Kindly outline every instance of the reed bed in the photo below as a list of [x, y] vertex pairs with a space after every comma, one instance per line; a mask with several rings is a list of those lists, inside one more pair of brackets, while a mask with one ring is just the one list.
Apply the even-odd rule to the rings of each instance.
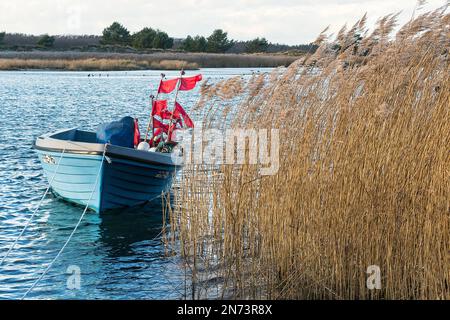
[[[189, 165], [177, 182], [170, 217], [173, 244], [179, 245], [191, 277], [193, 298], [211, 297], [281, 299], [450, 299], [450, 74], [449, 61], [450, 17], [444, 7], [412, 19], [395, 34], [396, 14], [381, 18], [373, 32], [367, 32], [365, 16], [350, 28], [343, 28], [333, 40], [322, 33], [315, 42], [320, 46], [316, 52], [296, 61], [286, 70], [277, 69], [269, 74], [256, 75], [248, 81], [238, 78], [202, 86], [202, 100], [196, 108], [203, 113], [203, 127], [225, 129], [225, 122], [236, 128], [278, 128], [280, 132], [280, 170], [273, 176], [260, 176], [257, 165]], [[381, 273], [381, 289], [367, 289], [367, 268], [373, 265], [379, 266]]]
[[143, 70], [147, 69], [164, 70], [179, 70], [183, 68], [186, 70], [193, 70], [198, 69], [198, 64], [180, 60], [157, 60], [153, 61], [143, 60], [117, 59], [104, 59], [89, 58], [83, 59], [19, 59], [21, 58], [3, 59], [0, 58], [0, 70], [46, 69], [55, 70], [84, 71], [102, 71], [125, 70]]
[[0, 51], [0, 59], [9, 59], [32, 60], [43, 60], [42, 64], [46, 61], [56, 61], [63, 62], [64, 60], [73, 61], [88, 61], [93, 60], [98, 61], [111, 60], [110, 64], [116, 64], [120, 61], [124, 61], [136, 68], [147, 67], [147, 64], [155, 63], [156, 64], [162, 61], [184, 61], [190, 65], [195, 65], [202, 68], [244, 67], [270, 67], [287, 66], [297, 59], [297, 57], [280, 54], [226, 54], [204, 53], [173, 52], [171, 51], [158, 51], [151, 53], [131, 53], [99, 52], [58, 51], [33, 51], [29, 52], [7, 51]]

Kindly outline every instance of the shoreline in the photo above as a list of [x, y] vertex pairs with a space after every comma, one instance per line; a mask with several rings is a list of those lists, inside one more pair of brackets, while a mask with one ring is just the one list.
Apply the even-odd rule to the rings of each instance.
[[37, 70], [60, 71], [124, 71], [147, 70], [178, 70], [182, 68], [189, 70], [197, 70], [201, 68], [254, 68], [288, 66], [300, 57], [281, 54], [226, 54], [204, 53], [172, 52], [138, 53], [115, 53], [93, 52], [63, 51], [32, 51], [28, 52], [0, 51], [0, 70], [7, 71], [28, 71]]

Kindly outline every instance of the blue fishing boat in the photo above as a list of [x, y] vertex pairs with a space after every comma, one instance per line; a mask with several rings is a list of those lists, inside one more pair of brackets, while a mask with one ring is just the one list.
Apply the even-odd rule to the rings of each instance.
[[[140, 140], [139, 126], [136, 119], [125, 117], [118, 121], [100, 125], [96, 132], [85, 131], [75, 128], [62, 130], [38, 137], [34, 145], [53, 193], [64, 200], [85, 206], [97, 212], [119, 208], [136, 206], [150, 201], [169, 191], [175, 172], [182, 167], [182, 149], [174, 139], [175, 131], [185, 128], [193, 128], [194, 124], [186, 112], [177, 101], [178, 91], [191, 91], [203, 76], [183, 77], [185, 70], [181, 70], [180, 77], [164, 81], [166, 75], [162, 74], [155, 99], [151, 95], [151, 112], [145, 138]], [[176, 90], [173, 110], [168, 110], [168, 100], [157, 100], [159, 93], [168, 94]], [[148, 141], [147, 137], [152, 123], [152, 133]]]
[[166, 153], [149, 150], [144, 150], [107, 143], [99, 143], [98, 133], [80, 130], [76, 128], [62, 130], [52, 133], [39, 136], [34, 145], [46, 176], [55, 195], [70, 202], [86, 206], [97, 212], [118, 208], [135, 206], [153, 200], [169, 190], [174, 175], [181, 166], [181, 153], [174, 152]]

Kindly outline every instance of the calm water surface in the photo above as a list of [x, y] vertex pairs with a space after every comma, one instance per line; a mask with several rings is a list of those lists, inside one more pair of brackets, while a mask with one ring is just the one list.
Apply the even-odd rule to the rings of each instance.
[[[32, 149], [32, 143], [38, 135], [62, 128], [77, 127], [94, 131], [99, 123], [115, 120], [127, 114], [141, 119], [141, 133], [146, 125], [148, 111], [148, 96], [155, 92], [159, 79], [160, 71], [112, 72], [17, 72], [0, 72], [0, 259], [4, 256], [37, 205], [47, 186], [36, 154]], [[157, 202], [143, 207], [99, 214], [89, 212], [61, 256], [43, 279], [27, 297], [37, 299], [182, 299], [185, 295], [185, 274], [181, 259], [178, 255], [166, 256], [160, 233], [162, 226], [161, 204]], [[81, 215], [83, 208], [77, 207], [48, 196], [22, 238], [0, 268], [0, 299], [19, 299], [39, 276], [64, 243]], [[248, 76], [254, 71], [250, 69], [202, 69], [203, 76], [214, 81], [238, 75]], [[178, 99], [188, 112], [198, 98], [198, 89], [192, 92], [181, 92]], [[73, 268], [81, 270], [81, 288], [77, 290], [68, 289], [67, 282]], [[176, 75], [176, 72], [165, 72], [168, 77]], [[192, 75], [197, 72], [188, 72], [187, 76]]]

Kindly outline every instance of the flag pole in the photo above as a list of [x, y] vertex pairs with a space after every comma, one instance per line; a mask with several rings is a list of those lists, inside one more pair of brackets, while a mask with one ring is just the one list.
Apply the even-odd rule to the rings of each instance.
[[[150, 97], [151, 101], [151, 107], [149, 119], [145, 137], [144, 141], [147, 142], [148, 134], [150, 130], [150, 126], [152, 121], [153, 116], [152, 114], [154, 101], [157, 101], [163, 78], [165, 77], [165, 74], [161, 73], [161, 79], [158, 88], [157, 93], [155, 98], [152, 94]], [[154, 129], [152, 125], [152, 137], [154, 133]]]
[[177, 86], [174, 102], [174, 107], [171, 114], [169, 127], [168, 131], [168, 135], [167, 139], [169, 142], [169, 136], [170, 138], [172, 124], [173, 116], [173, 112], [175, 108], [177, 102], [177, 98], [180, 86], [181, 86], [181, 82], [182, 78], [185, 73], [184, 68], [182, 68], [180, 72], [180, 77], [178, 81]]
[[150, 103], [151, 107], [149, 119], [145, 136], [144, 141], [147, 142], [148, 134], [150, 130], [151, 121], [153, 116], [152, 117], [152, 112], [154, 101], [154, 96], [152, 95], [150, 95]]

